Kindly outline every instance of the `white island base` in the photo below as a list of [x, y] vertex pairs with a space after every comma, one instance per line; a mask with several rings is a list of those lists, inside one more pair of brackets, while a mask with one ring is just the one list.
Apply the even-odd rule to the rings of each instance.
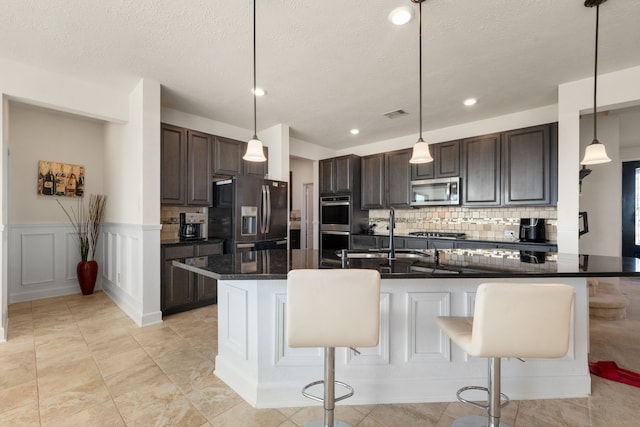
[[[568, 354], [560, 359], [527, 359], [524, 363], [516, 359], [502, 359], [502, 391], [514, 400], [587, 397], [590, 393], [590, 376], [588, 368], [588, 295], [585, 278], [535, 278], [524, 279], [383, 279], [381, 290], [381, 328], [379, 345], [374, 348], [359, 348], [359, 356], [347, 348], [336, 348], [336, 379], [354, 387], [356, 394], [342, 403], [353, 405], [391, 403], [440, 402], [456, 401], [456, 391], [463, 386], [474, 385], [487, 386], [487, 359], [468, 356], [441, 332], [435, 321], [436, 316], [470, 316], [473, 312], [476, 288], [482, 282], [506, 282], [564, 283], [574, 286], [576, 292], [573, 310], [573, 322]], [[285, 324], [286, 280], [219, 280], [218, 285], [218, 354], [216, 358], [215, 374], [255, 408], [295, 407], [318, 405], [301, 395], [302, 386], [323, 377], [323, 354], [320, 348], [289, 348], [286, 343]]]

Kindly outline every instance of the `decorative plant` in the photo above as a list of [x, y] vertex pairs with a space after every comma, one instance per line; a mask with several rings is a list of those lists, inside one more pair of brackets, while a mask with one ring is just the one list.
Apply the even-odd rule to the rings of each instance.
[[78, 239], [81, 258], [82, 262], [89, 260], [89, 253], [91, 253], [91, 260], [94, 260], [100, 228], [102, 222], [106, 200], [106, 195], [96, 195], [92, 194], [89, 198], [89, 205], [87, 210], [82, 199], [78, 198], [77, 209], [70, 208], [70, 211], [66, 209], [62, 203], [57, 199], [56, 200], [68, 218], [75, 232]]

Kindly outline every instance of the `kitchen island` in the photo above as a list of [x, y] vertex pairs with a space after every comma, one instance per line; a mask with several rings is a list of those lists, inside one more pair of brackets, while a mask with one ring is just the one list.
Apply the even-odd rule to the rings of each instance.
[[[486, 359], [469, 357], [441, 332], [435, 322], [435, 316], [470, 316], [473, 312], [476, 288], [480, 283], [490, 281], [567, 283], [576, 289], [569, 351], [564, 358], [550, 360], [528, 359], [524, 362], [514, 359], [504, 360], [502, 365], [503, 391], [516, 400], [531, 399], [586, 397], [590, 392], [590, 377], [588, 367], [588, 295], [586, 276], [612, 277], [638, 275], [640, 271], [635, 259], [497, 250], [454, 250], [426, 251], [425, 256], [390, 261], [385, 258], [353, 258], [344, 264], [344, 268], [375, 268], [382, 274], [380, 344], [374, 348], [360, 348], [360, 355], [346, 348], [336, 348], [336, 378], [353, 386], [356, 391], [347, 404], [362, 404], [454, 401], [457, 389], [466, 385], [486, 385]], [[175, 265], [218, 280], [218, 350], [215, 373], [249, 403], [257, 408], [301, 406], [314, 404], [300, 394], [302, 386], [323, 376], [322, 349], [288, 348], [285, 336], [286, 273], [292, 269], [309, 268], [342, 268], [341, 258], [320, 259], [316, 251], [300, 250], [274, 250], [212, 256], [206, 266], [189, 266], [189, 260], [175, 261]]]

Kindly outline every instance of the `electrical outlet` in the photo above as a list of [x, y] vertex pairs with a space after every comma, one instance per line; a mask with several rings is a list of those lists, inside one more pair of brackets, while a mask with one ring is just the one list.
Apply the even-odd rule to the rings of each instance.
[[505, 237], [510, 237], [515, 239], [515, 232], [510, 230], [507, 230], [503, 232]]

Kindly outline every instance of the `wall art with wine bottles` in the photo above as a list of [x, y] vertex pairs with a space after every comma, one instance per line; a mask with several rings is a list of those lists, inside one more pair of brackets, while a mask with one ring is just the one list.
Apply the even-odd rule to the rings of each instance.
[[69, 164], [59, 162], [45, 161], [40, 160], [38, 163], [38, 195], [55, 196], [83, 197], [85, 185], [85, 167], [81, 165]]

